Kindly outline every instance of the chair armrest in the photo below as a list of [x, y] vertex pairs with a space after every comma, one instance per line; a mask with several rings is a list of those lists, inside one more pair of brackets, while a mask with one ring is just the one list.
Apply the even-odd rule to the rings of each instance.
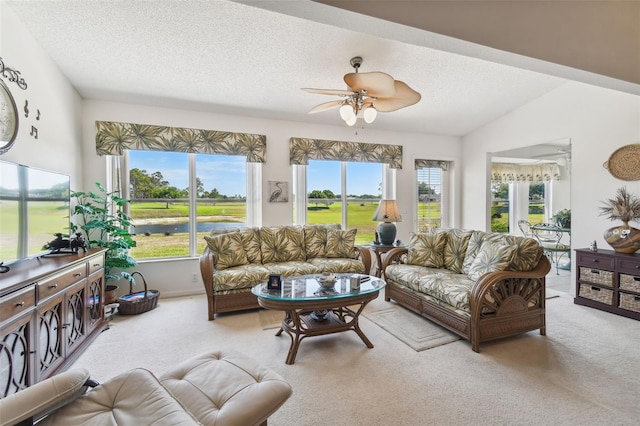
[[356, 253], [356, 258], [360, 259], [364, 265], [365, 269], [365, 273], [369, 275], [371, 272], [371, 265], [372, 263], [370, 250], [366, 247], [358, 246], [354, 246], [354, 250]]
[[10, 395], [0, 400], [0, 425], [12, 425], [30, 419], [34, 421], [63, 406], [74, 400], [86, 392], [90, 375], [88, 371], [83, 369], [74, 369], [46, 379], [16, 393]]
[[201, 275], [206, 292], [208, 296], [213, 296], [213, 274], [215, 270], [214, 263], [214, 255], [207, 246], [203, 253], [200, 257], [199, 262], [200, 267]]
[[406, 259], [406, 255], [408, 252], [408, 248], [404, 247], [397, 247], [388, 251], [385, 256], [381, 268], [381, 272], [383, 276], [388, 265], [395, 263], [403, 263]]

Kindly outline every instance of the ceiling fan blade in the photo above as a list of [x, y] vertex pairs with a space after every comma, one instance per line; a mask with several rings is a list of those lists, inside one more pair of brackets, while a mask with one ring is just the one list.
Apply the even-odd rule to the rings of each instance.
[[390, 97], [380, 98], [372, 100], [373, 106], [380, 112], [391, 112], [417, 103], [421, 98], [420, 94], [412, 89], [405, 83], [401, 81], [395, 81], [395, 86], [396, 92], [394, 96]]
[[349, 73], [344, 76], [344, 80], [347, 85], [355, 91], [366, 90], [368, 96], [388, 98], [394, 96], [396, 92], [396, 88], [394, 84], [394, 78], [387, 74], [382, 72], [370, 72], [366, 73]]
[[349, 96], [353, 95], [353, 91], [349, 90], [331, 89], [324, 89], [306, 88], [302, 88], [302, 91], [303, 90], [310, 93], [321, 94], [334, 95]]
[[343, 104], [343, 100], [335, 100], [337, 101], [332, 101], [324, 103], [317, 105], [311, 109], [308, 113], [310, 114], [324, 111], [339, 107]]

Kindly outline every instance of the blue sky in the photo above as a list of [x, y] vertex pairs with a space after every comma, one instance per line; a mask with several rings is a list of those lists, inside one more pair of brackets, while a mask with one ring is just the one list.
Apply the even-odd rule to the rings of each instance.
[[[246, 196], [245, 167], [245, 158], [240, 156], [208, 155], [198, 155], [196, 165], [197, 175], [203, 183], [206, 191], [211, 191], [214, 187], [222, 194], [232, 196], [237, 194]], [[184, 153], [153, 151], [130, 151], [129, 162], [129, 167], [144, 170], [149, 174], [159, 171], [172, 186], [182, 189], [188, 187], [188, 154]], [[356, 195], [367, 194], [378, 195], [382, 177], [382, 165], [375, 163], [349, 163], [347, 169], [347, 193]], [[329, 189], [336, 194], [341, 194], [341, 182], [340, 162], [332, 161], [311, 161], [308, 170], [308, 186], [309, 191], [316, 189], [322, 190]]]

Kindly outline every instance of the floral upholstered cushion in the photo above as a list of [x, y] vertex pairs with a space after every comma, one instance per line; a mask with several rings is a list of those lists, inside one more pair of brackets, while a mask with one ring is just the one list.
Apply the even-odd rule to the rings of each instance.
[[347, 273], [351, 274], [356, 273], [364, 274], [366, 273], [364, 265], [359, 259], [339, 258], [314, 258], [307, 261], [318, 268], [320, 272]]
[[483, 275], [488, 272], [507, 270], [510, 263], [517, 248], [515, 244], [506, 245], [490, 241], [485, 239], [481, 245], [479, 250], [474, 260], [469, 269], [468, 275], [471, 280], [476, 281]]
[[407, 250], [407, 264], [435, 268], [443, 268], [444, 251], [446, 240], [446, 233], [440, 232], [438, 233], [416, 233], [412, 234]]
[[469, 240], [467, 251], [463, 262], [462, 273], [468, 274], [471, 266], [484, 241], [492, 242], [503, 245], [514, 245], [517, 237], [511, 235], [500, 233], [488, 233], [481, 231], [472, 231], [472, 234]]
[[457, 274], [463, 274], [463, 265], [472, 231], [460, 229], [450, 229], [446, 231], [447, 239], [444, 251], [444, 267], [449, 270]]
[[296, 226], [277, 226], [273, 227], [261, 227], [260, 232], [262, 259], [263, 263], [283, 262], [292, 261], [302, 261], [306, 260], [304, 237], [302, 227]]
[[261, 245], [259, 228], [248, 228], [240, 231], [240, 235], [245, 253], [247, 257], [248, 263], [262, 263]]
[[355, 240], [357, 229], [353, 229], [345, 231], [333, 229], [327, 229], [326, 258], [353, 258], [355, 254], [354, 245], [355, 247]]
[[305, 243], [305, 248], [307, 259], [318, 258], [322, 258], [326, 257], [327, 233], [327, 229], [340, 229], [340, 225], [336, 224], [329, 225], [308, 225], [303, 227]]
[[521, 237], [516, 237], [515, 240], [516, 250], [509, 266], [509, 270], [520, 271], [530, 271], [537, 265], [543, 253], [543, 250], [536, 239]]
[[225, 234], [221, 234], [213, 236], [206, 236], [204, 237], [210, 250], [214, 256], [215, 267], [220, 270], [236, 266], [248, 264], [248, 262], [239, 233], [235, 232], [236, 233]]
[[462, 274], [436, 273], [422, 276], [419, 280], [418, 287], [418, 291], [431, 296], [455, 308], [466, 312], [470, 312], [470, 305], [469, 296], [472, 288], [475, 283], [469, 276]]
[[269, 272], [266, 268], [261, 265], [253, 264], [248, 264], [221, 270], [215, 270], [213, 276], [213, 291], [217, 293], [223, 293], [233, 290], [250, 288], [262, 282], [267, 281]]

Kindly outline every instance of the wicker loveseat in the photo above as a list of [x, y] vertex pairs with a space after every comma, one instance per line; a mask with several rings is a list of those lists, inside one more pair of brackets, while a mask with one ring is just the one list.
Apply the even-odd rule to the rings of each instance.
[[371, 255], [367, 249], [355, 246], [356, 229], [342, 231], [339, 225], [310, 225], [306, 226], [283, 226], [247, 228], [232, 228], [212, 231], [211, 235], [206, 237], [207, 246], [200, 258], [200, 269], [208, 300], [208, 318], [213, 321], [216, 313], [258, 308], [257, 298], [250, 291], [253, 286], [267, 280], [270, 274], [279, 274], [284, 277], [325, 272], [342, 273], [369, 273], [371, 265]]
[[538, 242], [534, 239], [503, 234], [457, 229], [434, 229], [429, 232], [413, 234], [407, 247], [393, 249], [387, 253], [382, 267], [387, 285], [385, 289], [385, 300], [392, 300], [459, 335], [470, 342], [473, 350], [479, 352], [480, 343], [538, 329], [541, 335], [545, 335], [545, 277], [551, 266]]

